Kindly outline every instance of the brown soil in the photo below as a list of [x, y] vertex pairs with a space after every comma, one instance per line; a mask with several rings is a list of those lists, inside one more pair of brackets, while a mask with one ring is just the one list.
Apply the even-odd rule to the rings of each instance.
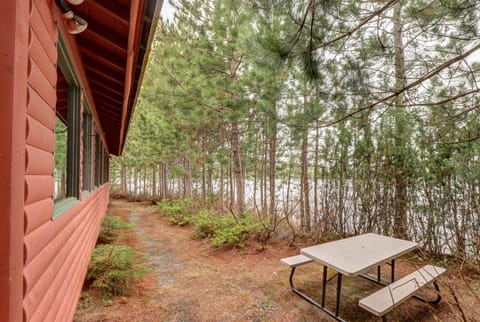
[[[135, 247], [146, 259], [146, 265], [150, 270], [143, 280], [136, 283], [129, 296], [104, 300], [92, 291], [83, 292], [75, 318], [75, 322], [107, 321], [124, 322], [143, 321], [294, 321], [334, 321], [330, 317], [292, 292], [288, 282], [290, 270], [278, 262], [281, 258], [295, 255], [303, 245], [289, 246], [283, 241], [272, 241], [264, 248], [252, 241], [244, 249], [219, 250], [212, 247], [207, 240], [192, 240], [192, 228], [172, 226], [157, 212], [146, 204], [114, 200], [109, 209], [109, 213], [135, 224], [134, 228], [126, 230], [123, 242]], [[409, 300], [387, 316], [389, 321], [480, 321], [480, 279], [476, 276], [460, 274], [458, 267], [448, 267], [448, 272], [439, 282], [443, 299], [438, 305], [433, 306], [414, 300]], [[345, 278], [342, 293], [340, 315], [348, 321], [380, 321], [359, 307], [357, 301], [379, 287], [360, 278]], [[312, 264], [298, 268], [296, 278], [298, 286], [318, 300], [322, 269], [320, 265]], [[422, 264], [416, 256], [399, 260], [397, 266], [397, 277], [407, 273]], [[328, 291], [332, 296], [327, 298], [327, 305], [333, 305], [336, 284], [334, 279], [328, 286]], [[430, 288], [426, 295], [434, 295]]]

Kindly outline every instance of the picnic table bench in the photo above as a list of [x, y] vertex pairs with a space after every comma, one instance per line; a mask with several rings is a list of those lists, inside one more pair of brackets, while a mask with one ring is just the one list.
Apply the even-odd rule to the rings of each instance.
[[[433, 281], [436, 291], [440, 291], [436, 279], [446, 271], [444, 268], [428, 265], [425, 266], [417, 270], [389, 285], [364, 298], [359, 301], [359, 306], [365, 309], [375, 315], [381, 317], [385, 321], [385, 315], [404, 301], [414, 296], [415, 293]], [[441, 299], [439, 295], [437, 295], [437, 299], [430, 303], [437, 303]]]
[[[342, 281], [342, 275], [363, 277], [378, 284], [386, 286], [359, 301], [359, 306], [386, 321], [385, 315], [403, 302], [412, 297], [428, 303], [438, 303], [441, 299], [436, 279], [447, 271], [443, 268], [427, 265], [396, 281], [395, 280], [395, 259], [417, 248], [418, 244], [413, 242], [375, 234], [366, 234], [317, 245], [301, 249], [300, 255], [285, 258], [281, 259], [281, 263], [290, 267], [291, 271], [289, 280], [292, 291], [310, 303], [319, 308], [338, 321], [345, 321], [339, 316]], [[323, 265], [322, 296], [320, 303], [304, 293], [295, 286], [293, 279], [297, 267], [316, 262]], [[333, 311], [325, 307], [326, 289], [326, 283], [332, 279], [337, 276], [336, 301], [335, 307]], [[437, 294], [436, 299], [428, 300], [415, 294], [418, 291], [430, 283], [434, 284]], [[387, 283], [381, 280], [381, 266], [387, 262], [391, 267], [391, 281]], [[365, 274], [365, 273], [377, 267], [377, 277], [373, 278]], [[327, 281], [327, 272], [328, 268], [335, 270], [336, 274]]]

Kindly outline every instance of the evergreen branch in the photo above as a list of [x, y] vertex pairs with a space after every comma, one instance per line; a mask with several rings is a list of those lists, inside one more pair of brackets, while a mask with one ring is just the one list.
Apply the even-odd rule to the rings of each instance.
[[219, 73], [220, 74], [227, 76], [230, 76], [229, 72], [225, 71], [215, 68], [212, 69], [212, 70]]
[[473, 111], [479, 108], [480, 106], [480, 104], [477, 104], [473, 106], [454, 115], [455, 118], [459, 118], [464, 116]]
[[238, 61], [238, 62], [235, 67], [232, 73], [231, 77], [234, 78], [235, 78], [235, 76], [237, 72], [237, 71], [241, 64], [243, 60], [244, 55], [241, 55]]
[[480, 43], [479, 43], [473, 47], [469, 50], [449, 60], [438, 66], [415, 81], [392, 93], [379, 100], [368, 105], [351, 112], [344, 116], [338, 119], [328, 123], [323, 127], [325, 127], [337, 124], [342, 122], [364, 111], [372, 109], [378, 105], [390, 100], [419, 85], [428, 80], [439, 73], [446, 68], [462, 60], [470, 55], [479, 49], [480, 49]]
[[349, 37], [369, 22], [374, 18], [378, 16], [397, 2], [400, 0], [390, 0], [389, 2], [379, 9], [375, 11], [371, 14], [362, 20], [358, 25], [337, 37], [325, 43], [324, 43], [314, 49], [319, 49], [330, 45], [338, 41]]
[[165, 70], [168, 74], [184, 91], [184, 92], [188, 93], [187, 95], [193, 98], [202, 105], [203, 105], [210, 108], [219, 113], [223, 112], [223, 108], [219, 106], [216, 106], [203, 102], [202, 98], [192, 94], [190, 94], [190, 91], [173, 75], [169, 70], [169, 69], [164, 66], [163, 66]]
[[461, 144], [470, 143], [480, 139], [480, 134], [476, 134], [478, 135], [462, 140], [454, 141], [443, 143], [447, 145], [452, 145]]
[[[395, 106], [402, 107], [421, 106], [425, 106], [442, 105], [466, 96], [480, 92], [480, 89], [474, 89], [476, 90], [472, 90], [465, 92], [463, 92], [451, 97], [445, 99], [440, 101], [423, 103], [417, 103], [407, 104], [397, 105]], [[463, 114], [464, 112], [463, 110], [459, 115]]]
[[306, 22], [313, 0], [310, 0], [300, 25], [296, 32], [295, 33], [292, 38], [293, 42], [288, 51], [289, 54], [293, 49], [299, 40], [300, 39], [300, 35], [305, 26]]

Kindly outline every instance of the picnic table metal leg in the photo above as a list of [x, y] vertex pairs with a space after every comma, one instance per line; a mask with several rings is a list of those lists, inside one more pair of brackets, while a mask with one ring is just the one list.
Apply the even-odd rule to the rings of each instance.
[[322, 291], [322, 304], [321, 302], [322, 307], [325, 306], [326, 291], [327, 279], [327, 270], [328, 270], [327, 266], [324, 265], [323, 270]]
[[291, 272], [289, 279], [290, 285], [293, 291], [295, 288], [293, 281], [293, 278], [296, 268], [297, 267], [292, 267]]
[[[381, 280], [381, 265], [380, 265], [378, 266], [377, 267], [377, 275], [375, 280], [375, 278], [368, 275], [362, 274], [358, 275], [363, 278], [371, 281], [384, 286], [388, 285], [388, 283], [384, 281]], [[391, 282], [392, 284], [395, 280], [395, 259], [393, 259], [390, 263], [386, 263], [391, 266]]]
[[340, 273], [338, 273], [337, 280], [337, 284], [336, 301], [336, 308], [335, 315], [338, 316], [340, 307], [340, 298], [341, 292], [342, 274]]
[[391, 264], [391, 282], [392, 284], [395, 280], [395, 259], [392, 259]]
[[324, 278], [322, 282], [323, 289], [322, 290], [322, 305], [296, 288], [293, 281], [293, 277], [295, 272], [296, 267], [292, 267], [290, 277], [289, 279], [291, 288], [293, 292], [301, 297], [309, 303], [314, 305], [326, 313], [337, 321], [347, 322], [338, 316], [339, 311], [339, 307], [340, 301], [339, 303], [341, 284], [341, 274], [338, 274], [337, 287], [337, 304], [335, 313], [329, 310], [324, 306], [325, 302], [326, 286], [327, 280], [326, 276], [327, 270], [326, 266], [324, 266]]
[[423, 297], [417, 295], [413, 295], [413, 299], [414, 298], [423, 302], [431, 304], [438, 304], [441, 300], [442, 298], [440, 294], [440, 289], [436, 280], [433, 283], [434, 287], [437, 292], [437, 297], [433, 300], [428, 300]]

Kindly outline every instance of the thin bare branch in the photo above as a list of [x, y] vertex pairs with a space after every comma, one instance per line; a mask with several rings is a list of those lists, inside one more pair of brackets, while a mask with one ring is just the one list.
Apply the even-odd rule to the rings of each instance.
[[479, 43], [473, 47], [469, 50], [449, 60], [438, 66], [415, 81], [407, 85], [401, 89], [394, 92], [368, 105], [351, 112], [344, 116], [338, 119], [328, 123], [324, 126], [329, 126], [337, 124], [342, 122], [364, 111], [372, 109], [381, 104], [392, 99], [405, 92], [419, 85], [428, 80], [439, 73], [446, 68], [462, 60], [470, 55], [479, 49], [480, 49], [480, 43]]

